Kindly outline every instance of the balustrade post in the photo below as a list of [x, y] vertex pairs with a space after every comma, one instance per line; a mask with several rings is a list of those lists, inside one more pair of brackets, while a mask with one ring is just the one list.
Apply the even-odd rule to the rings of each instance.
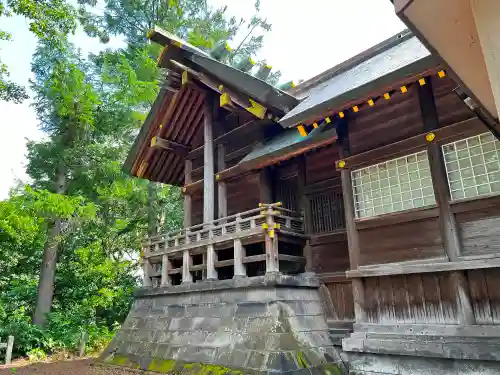
[[150, 252], [151, 246], [151, 242], [152, 242], [150, 238], [148, 238], [147, 241], [147, 246], [143, 247], [142, 252], [142, 258], [143, 280], [143, 286], [146, 287], [152, 287], [151, 272], [151, 268], [152, 268], [149, 260], [146, 255]]
[[275, 225], [273, 207], [269, 205], [267, 211], [267, 229], [265, 235], [266, 264], [266, 274], [273, 273], [279, 273], [278, 247], [278, 236], [275, 230]]
[[171, 282], [169, 274], [169, 270], [171, 269], [171, 264], [168, 258], [168, 254], [164, 254], [162, 257], [162, 263], [161, 282], [161, 286], [167, 286], [171, 285]]
[[[246, 256], [244, 247], [242, 245], [241, 239], [237, 238], [234, 241], [234, 278], [241, 277], [247, 277], [246, 271], [246, 267], [243, 262], [243, 258]], [[236, 218], [235, 233], [238, 233], [241, 229], [240, 224], [241, 220], [241, 216], [239, 213]]]
[[151, 276], [151, 265], [149, 259], [144, 256], [143, 257], [143, 275], [144, 273], [143, 282], [143, 286], [146, 287], [151, 287], [152, 285]]
[[[207, 247], [206, 265], [207, 273], [206, 278], [209, 280], [216, 280], [218, 279], [218, 275], [217, 271], [215, 267], [215, 264], [217, 256], [213, 243], [210, 243]], [[209, 242], [213, 242], [212, 241], [214, 237], [212, 226], [209, 229]]]
[[193, 281], [192, 276], [190, 271], [190, 267], [192, 263], [192, 259], [188, 249], [187, 249], [183, 251], [183, 256], [182, 277], [182, 283], [190, 283]]

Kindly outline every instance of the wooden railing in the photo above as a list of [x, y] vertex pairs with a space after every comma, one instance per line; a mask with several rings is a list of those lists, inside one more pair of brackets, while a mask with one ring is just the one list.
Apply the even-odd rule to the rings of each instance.
[[[144, 286], [166, 286], [171, 285], [171, 277], [176, 274], [181, 274], [183, 283], [193, 282], [192, 272], [202, 271], [205, 279], [218, 279], [217, 268], [233, 265], [235, 277], [246, 277], [246, 264], [265, 261], [266, 265], [266, 273], [279, 272], [279, 261], [298, 262], [304, 262], [304, 258], [300, 256], [295, 256], [278, 253], [278, 233], [290, 236], [304, 237], [304, 222], [302, 217], [295, 212], [281, 207], [280, 203], [260, 204], [258, 208], [180, 230], [148, 238], [143, 245], [143, 258]], [[265, 253], [257, 255], [246, 256], [242, 241], [248, 241], [252, 239], [265, 243]], [[217, 250], [234, 248], [233, 259], [218, 261], [217, 256]], [[201, 254], [204, 261], [200, 264], [193, 265], [192, 256]], [[172, 260], [182, 258], [182, 266], [173, 267]]]

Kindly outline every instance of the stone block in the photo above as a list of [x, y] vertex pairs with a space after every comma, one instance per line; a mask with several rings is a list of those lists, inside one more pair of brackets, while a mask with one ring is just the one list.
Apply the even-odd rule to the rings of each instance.
[[295, 360], [293, 352], [284, 352], [280, 351], [278, 352], [270, 352], [267, 359], [266, 368], [271, 371], [278, 371], [284, 373], [291, 371], [295, 371], [300, 368]]
[[211, 348], [199, 347], [191, 345], [187, 347], [183, 353], [181, 360], [185, 362], [204, 363], [212, 363], [216, 350], [216, 348]]
[[185, 306], [181, 305], [169, 305], [167, 308], [167, 316], [171, 318], [176, 318], [184, 316], [185, 312]]
[[300, 332], [303, 331], [328, 331], [328, 327], [325, 319], [319, 319], [313, 316], [297, 316], [293, 317], [289, 317], [288, 320], [290, 323], [292, 330]]
[[268, 307], [266, 303], [252, 302], [248, 302], [244, 303], [238, 303], [235, 315], [236, 317], [247, 316], [256, 317], [260, 317], [268, 315]]
[[168, 330], [171, 320], [171, 318], [165, 317], [158, 317], [155, 321], [153, 330], [154, 329], [160, 331]]
[[310, 347], [318, 347], [329, 346], [333, 344], [328, 333], [324, 331], [313, 331], [311, 332], [305, 332], [304, 335]]
[[246, 363], [249, 352], [248, 351], [238, 350], [236, 349], [229, 352], [227, 357], [225, 359], [225, 365], [228, 367], [238, 367], [236, 368], [245, 367]]
[[171, 355], [170, 349], [170, 345], [165, 343], [166, 344], [161, 343], [163, 344], [158, 344], [158, 345], [154, 354], [156, 354], [151, 357], [165, 359], [169, 359], [170, 353]]
[[265, 335], [266, 339], [266, 349], [270, 351], [276, 351], [280, 350], [289, 351], [298, 350], [302, 345], [296, 336], [290, 332], [285, 333], [268, 333]]
[[246, 365], [246, 367], [251, 369], [260, 370], [264, 368], [266, 364], [267, 358], [267, 353], [262, 351], [250, 351], [248, 355], [248, 359]]

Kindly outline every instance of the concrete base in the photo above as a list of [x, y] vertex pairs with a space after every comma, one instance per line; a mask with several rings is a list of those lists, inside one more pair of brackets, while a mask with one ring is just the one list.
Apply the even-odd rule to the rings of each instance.
[[352, 375], [452, 375], [498, 375], [500, 372], [500, 363], [496, 362], [468, 360], [446, 359], [441, 359], [425, 357], [404, 356], [363, 353], [347, 353], [345, 358], [349, 363], [349, 374]]
[[122, 328], [101, 356], [101, 361], [110, 364], [166, 373], [217, 374], [314, 374], [337, 375], [345, 374], [345, 368], [340, 356], [340, 349], [333, 346], [328, 333], [328, 328], [318, 290], [320, 285], [316, 278], [303, 276], [287, 276], [279, 275], [195, 283], [167, 288], [142, 288], [136, 292], [134, 304]]

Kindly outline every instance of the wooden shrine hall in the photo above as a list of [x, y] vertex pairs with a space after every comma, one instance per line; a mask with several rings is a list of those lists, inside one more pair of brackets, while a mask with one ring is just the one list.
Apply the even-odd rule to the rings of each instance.
[[[304, 294], [293, 295], [289, 300], [276, 297], [283, 288], [311, 288], [313, 306], [321, 306], [314, 314], [305, 310], [266, 310], [267, 318], [289, 316], [290, 330], [280, 334], [294, 339], [293, 349], [270, 344], [269, 337], [278, 334], [267, 326], [247, 327], [241, 333], [236, 326], [240, 305], [225, 327], [252, 340], [260, 341], [253, 334], [265, 335], [266, 344], [260, 350], [257, 344], [241, 349], [230, 343], [225, 349], [231, 358], [241, 351], [240, 366], [223, 361], [206, 337], [221, 335], [220, 327], [207, 332], [195, 352], [211, 353], [195, 362], [223, 365], [225, 373], [235, 373], [235, 365], [244, 373], [403, 374], [492, 374], [500, 372], [500, 234], [500, 142], [488, 129], [482, 115], [469, 106], [466, 92], [412, 33], [406, 31], [297, 86], [277, 88], [265, 82], [271, 67], [253, 67], [251, 58], [234, 67], [224, 62], [229, 49], [223, 44], [209, 54], [195, 48], [157, 28], [148, 37], [165, 47], [157, 63], [165, 70], [165, 81], [124, 165], [133, 176], [182, 187], [184, 198], [184, 228], [174, 233], [159, 233], [146, 239], [143, 250], [144, 285], [127, 321], [157, 313], [155, 322], [161, 321], [161, 311], [155, 308], [163, 297], [169, 304], [182, 305], [191, 292], [214, 308], [222, 299], [213, 297], [219, 288], [245, 288], [245, 303], [254, 305], [252, 290], [273, 279], [273, 298], [268, 307], [308, 300]], [[131, 332], [145, 329], [138, 323], [128, 323], [115, 345], [123, 354], [122, 362], [129, 364], [135, 354], [129, 345], [143, 345]], [[150, 335], [147, 347], [141, 353], [150, 353], [150, 345], [169, 345], [162, 361], [185, 361], [196, 339], [186, 344], [163, 343]], [[206, 332], [183, 315], [190, 332]], [[136, 365], [149, 370], [159, 354], [146, 366]], [[168, 316], [170, 326], [177, 317]], [[275, 355], [280, 365], [273, 368]], [[259, 296], [269, 295], [260, 288]], [[181, 309], [187, 314], [190, 304]]]

